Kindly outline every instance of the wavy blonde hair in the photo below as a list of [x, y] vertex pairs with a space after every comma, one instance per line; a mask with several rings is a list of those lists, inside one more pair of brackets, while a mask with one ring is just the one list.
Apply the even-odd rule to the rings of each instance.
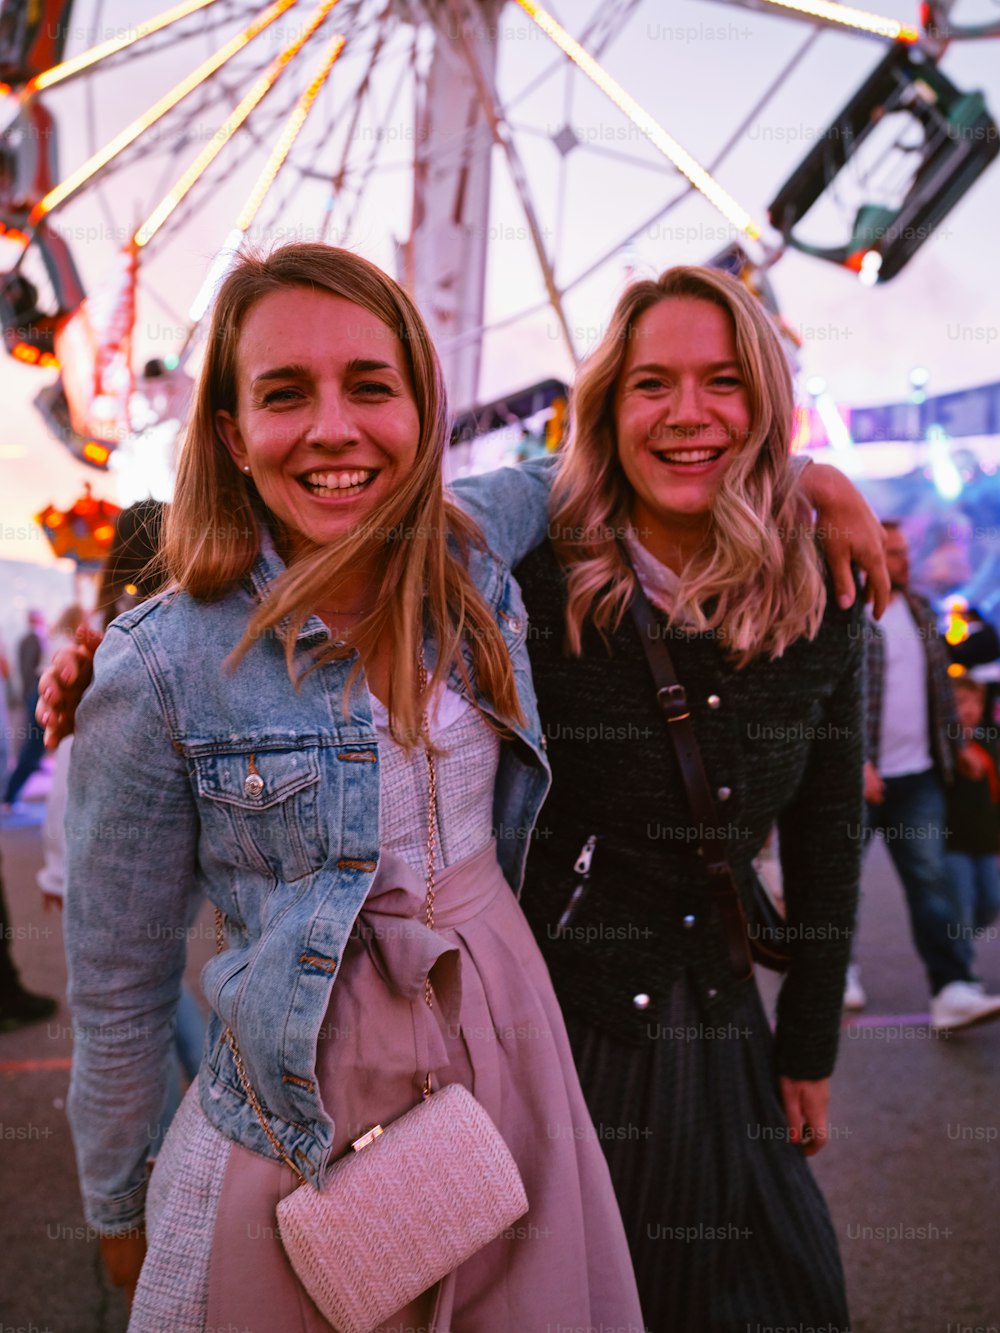
[[709, 302], [725, 310], [733, 322], [739, 367], [748, 391], [751, 425], [747, 438], [730, 463], [715, 497], [708, 536], [684, 569], [670, 623], [690, 625], [692, 632], [714, 631], [740, 666], [763, 652], [777, 658], [796, 638], [816, 636], [827, 600], [823, 568], [813, 539], [811, 507], [795, 484], [789, 460], [794, 400], [789, 368], [777, 334], [763, 307], [737, 280], [708, 267], [680, 266], [667, 269], [658, 279], [635, 282], [621, 296], [604, 335], [579, 372], [571, 396], [571, 425], [551, 499], [550, 537], [568, 577], [567, 648], [580, 656], [584, 623], [589, 620], [604, 636], [620, 624], [629, 602], [635, 578], [618, 539], [629, 527], [632, 491], [618, 460], [614, 410], [616, 391], [636, 324], [645, 312], [662, 301], [683, 296]]
[[[247, 575], [259, 553], [262, 528], [270, 528], [281, 549], [288, 549], [287, 535], [264, 505], [251, 478], [238, 468], [215, 428], [219, 409], [236, 414], [239, 338], [249, 311], [265, 296], [292, 288], [325, 291], [353, 302], [379, 318], [401, 341], [421, 424], [414, 465], [395, 490], [358, 527], [330, 544], [306, 549], [270, 587], [230, 660], [234, 666], [262, 634], [275, 633], [283, 639], [289, 675], [298, 680], [319, 664], [358, 650], [344, 699], [345, 714], [352, 686], [378, 643], [388, 635], [393, 657], [387, 701], [394, 738], [409, 746], [420, 738], [422, 706], [418, 664], [426, 621], [438, 648], [428, 688], [443, 682], [454, 664], [471, 687], [462, 645], [467, 643], [478, 688], [501, 718], [523, 721], [509, 655], [497, 623], [466, 569], [471, 547], [484, 545], [475, 523], [444, 495], [441, 463], [448, 436], [447, 402], [440, 365], [426, 326], [408, 294], [378, 268], [348, 251], [316, 243], [294, 243], [265, 255], [242, 255], [219, 289], [208, 334], [207, 351], [179, 464], [175, 496], [165, 520], [164, 560], [170, 579], [197, 599], [216, 600]], [[373, 559], [377, 571], [374, 608], [337, 645], [331, 642], [296, 663], [296, 635], [316, 608], [332, 599], [358, 557]]]

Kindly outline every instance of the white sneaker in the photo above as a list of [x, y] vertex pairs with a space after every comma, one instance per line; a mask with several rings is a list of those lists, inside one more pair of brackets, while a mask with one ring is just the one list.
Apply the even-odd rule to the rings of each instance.
[[931, 1024], [934, 1029], [941, 1030], [960, 1029], [1000, 1018], [1000, 996], [985, 995], [977, 985], [960, 980], [947, 985], [931, 999]]
[[860, 981], [860, 969], [858, 965], [850, 964], [847, 970], [843, 1000], [844, 1010], [857, 1011], [861, 1010], [866, 1006], [867, 998]]

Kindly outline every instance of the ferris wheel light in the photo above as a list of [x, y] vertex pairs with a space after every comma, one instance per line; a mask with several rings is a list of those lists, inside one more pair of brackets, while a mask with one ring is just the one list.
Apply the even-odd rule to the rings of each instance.
[[633, 123], [709, 201], [738, 230], [756, 241], [761, 235], [761, 228], [725, 189], [577, 42], [566, 31], [551, 15], [533, 0], [515, 0], [518, 5]]
[[346, 40], [342, 34], [336, 34], [331, 41], [319, 73], [299, 98], [246, 203], [237, 220], [236, 225], [240, 232], [247, 232], [259, 208], [282, 166], [309, 114], [317, 97], [344, 48]]
[[347, 39], [341, 34], [336, 34], [330, 44], [319, 73], [299, 98], [233, 229], [216, 255], [188, 312], [189, 318], [195, 326], [205, 314], [222, 280], [228, 271], [259, 208], [282, 166], [333, 66], [343, 50]]
[[825, 386], [814, 395], [814, 402], [817, 413], [825, 429], [830, 446], [837, 450], [848, 450], [854, 448], [854, 440], [834, 400]]
[[40, 200], [30, 213], [29, 224], [33, 226], [62, 204], [148, 129], [170, 111], [182, 100], [214, 74], [229, 60], [299, 0], [276, 0], [251, 23], [123, 130], [79, 168]]
[[121, 36], [113, 38], [93, 47], [70, 60], [61, 63], [37, 75], [25, 85], [25, 92], [30, 95], [58, 84], [91, 67], [100, 61], [127, 48], [146, 37], [154, 34], [197, 11], [217, 2], [217, 0], [187, 0], [173, 8], [138, 25]]
[[868, 250], [862, 257], [858, 271], [858, 277], [861, 284], [867, 287], [871, 287], [877, 284], [883, 260], [881, 254], [874, 250]]
[[232, 137], [274, 85], [285, 69], [328, 16], [339, 0], [322, 0], [297, 38], [271, 62], [264, 74], [260, 76], [217, 132], [132, 238], [138, 249], [147, 245]]
[[826, 0], [755, 0], [754, 8], [788, 11], [816, 18], [835, 25], [852, 29], [890, 40], [911, 44], [916, 43], [919, 38], [918, 30], [886, 17], [864, 10]]

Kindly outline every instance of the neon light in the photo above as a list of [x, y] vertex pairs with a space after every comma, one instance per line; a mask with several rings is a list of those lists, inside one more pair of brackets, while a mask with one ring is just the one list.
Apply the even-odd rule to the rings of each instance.
[[826, 431], [829, 442], [832, 447], [839, 450], [853, 449], [854, 442], [849, 430], [840, 414], [839, 410], [831, 395], [825, 391], [815, 395], [815, 404], [817, 412]]
[[271, 89], [284, 70], [330, 13], [339, 0], [323, 0], [301, 34], [273, 60], [264, 74], [260, 76], [202, 151], [135, 234], [132, 241], [140, 249], [147, 244], [179, 205], [200, 177], [255, 108]]
[[756, 240], [761, 237], [761, 228], [753, 219], [703, 167], [577, 42], [534, 0], [515, 0], [518, 4], [555, 43], [676, 167], [739, 231]]
[[927, 431], [927, 438], [930, 448], [931, 479], [939, 495], [947, 501], [955, 501], [962, 494], [964, 487], [961, 475], [952, 458], [950, 438], [940, 425], [932, 424]]
[[949, 621], [945, 636], [947, 643], [952, 646], [957, 646], [969, 638], [969, 626], [963, 615], [961, 605], [956, 605], [949, 608]]
[[131, 31], [93, 47], [70, 60], [54, 66], [31, 79], [25, 86], [25, 92], [29, 95], [60, 83], [89, 68], [100, 61], [120, 51], [213, 3], [218, 0], [187, 0], [172, 9], [139, 25]]
[[911, 44], [919, 40], [919, 30], [904, 25], [895, 20], [867, 11], [822, 0], [757, 0], [758, 5], [776, 9], [782, 9], [809, 16], [840, 26], [870, 33], [876, 36]]
[[36, 204], [29, 218], [29, 225], [34, 225], [69, 198], [98, 172], [189, 94], [204, 82], [262, 31], [294, 5], [299, 0], [276, 0], [255, 20], [127, 127]]

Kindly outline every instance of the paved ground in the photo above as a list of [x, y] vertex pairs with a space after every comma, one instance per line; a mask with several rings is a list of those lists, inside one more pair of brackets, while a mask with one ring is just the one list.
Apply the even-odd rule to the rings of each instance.
[[[863, 1018], [845, 1026], [832, 1110], [833, 1140], [817, 1162], [817, 1173], [830, 1202], [848, 1276], [855, 1333], [997, 1333], [1000, 1328], [1000, 1023], [943, 1041], [929, 1032], [922, 975], [910, 947], [898, 888], [882, 849], [876, 847], [867, 866], [860, 956], [870, 1004]], [[83, 1223], [65, 1114], [70, 1044], [65, 1005], [50, 1023], [0, 1037], [0, 1333], [122, 1333], [126, 1321], [123, 1301], [102, 1280], [95, 1240]], [[30, 988], [63, 996], [65, 988], [61, 919], [41, 912], [34, 877], [41, 860], [38, 824], [5, 827], [0, 836], [16, 957]], [[981, 948], [980, 969], [989, 989], [1000, 990], [1000, 943], [994, 938]], [[212, 948], [209, 928], [192, 942], [191, 976]], [[761, 1324], [745, 1333], [779, 1333]], [[798, 1325], [781, 1333], [810, 1333]]]

